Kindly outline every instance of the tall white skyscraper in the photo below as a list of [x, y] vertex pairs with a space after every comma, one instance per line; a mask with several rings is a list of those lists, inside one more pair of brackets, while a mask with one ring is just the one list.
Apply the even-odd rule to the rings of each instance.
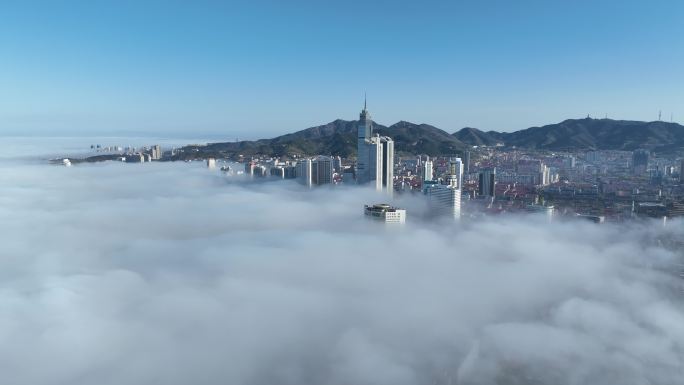
[[297, 162], [296, 167], [296, 176], [299, 182], [305, 185], [310, 187], [312, 184], [312, 159], [304, 159]]
[[450, 185], [435, 184], [426, 189], [426, 193], [428, 197], [431, 209], [433, 215], [438, 216], [447, 216], [452, 218], [455, 220], [460, 220], [461, 212], [461, 191], [462, 190]]
[[445, 184], [436, 184], [427, 186], [425, 192], [428, 197], [433, 215], [441, 216], [443, 215], [451, 217], [455, 220], [460, 220], [461, 214], [461, 204], [463, 164], [460, 158], [450, 158]]
[[382, 187], [386, 189], [386, 190], [389, 195], [393, 195], [394, 163], [394, 143], [392, 139], [388, 137], [381, 137], [380, 140], [382, 144], [383, 153], [382, 154]]
[[379, 191], [386, 188], [390, 195], [393, 191], [394, 151], [394, 142], [390, 137], [372, 136], [372, 121], [365, 101], [364, 108], [360, 115], [360, 119], [357, 131], [357, 152], [356, 175], [357, 184], [371, 184]]
[[448, 174], [454, 176], [457, 181], [456, 183], [459, 189], [462, 189], [464, 169], [464, 166], [461, 158], [451, 158], [449, 165], [449, 170]]
[[341, 174], [343, 171], [342, 165], [342, 161], [340, 156], [336, 156], [334, 159], [333, 164], [334, 172]]
[[376, 187], [374, 188], [379, 191], [382, 190], [383, 156], [383, 147], [379, 136], [369, 138], [371, 139], [365, 143], [365, 146], [368, 150], [368, 183]]
[[158, 160], [162, 158], [162, 154], [161, 147], [158, 145], [154, 145], [153, 147], [152, 145], [151, 151], [152, 159], [154, 160]]
[[428, 156], [423, 166], [423, 181], [431, 181], [433, 178], [433, 161], [430, 160], [429, 156]]

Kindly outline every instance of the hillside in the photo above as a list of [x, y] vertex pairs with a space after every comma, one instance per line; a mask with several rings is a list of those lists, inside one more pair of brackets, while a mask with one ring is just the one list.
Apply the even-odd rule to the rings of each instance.
[[[396, 155], [404, 156], [422, 154], [433, 156], [458, 154], [470, 146], [491, 146], [499, 144], [510, 147], [544, 150], [569, 150], [580, 151], [601, 149], [614, 150], [632, 150], [643, 147], [659, 153], [675, 153], [684, 150], [684, 126], [660, 121], [650, 122], [587, 118], [583, 119], [569, 119], [559, 123], [525, 129], [511, 133], [481, 130], [468, 127], [451, 134], [434, 126], [401, 121], [390, 126], [374, 123], [374, 133], [394, 138]], [[184, 159], [200, 157], [230, 157], [240, 154], [247, 156], [256, 155], [281, 156], [297, 154], [304, 155], [327, 154], [348, 158], [356, 156], [356, 131], [357, 121], [339, 120], [273, 138], [251, 141], [212, 143], [205, 146], [187, 146], [173, 159]]]
[[501, 141], [501, 133], [496, 132], [492, 131], [486, 132], [480, 130], [476, 128], [466, 127], [457, 132], [452, 134], [455, 138], [464, 143], [469, 145], [478, 146], [491, 146], [495, 145]]
[[[269, 139], [263, 139], [252, 141], [213, 143], [203, 146], [188, 146], [178, 158], [191, 158], [196, 155], [221, 157], [239, 154], [247, 156], [259, 154], [274, 156], [281, 156], [295, 154], [304, 154], [309, 155], [322, 154], [339, 155], [346, 158], [356, 156], [356, 129], [358, 121], [347, 121], [339, 119], [324, 125], [317, 126]], [[447, 132], [426, 124], [416, 124], [402, 121], [388, 127], [375, 123], [373, 132], [380, 135], [392, 137], [395, 142], [395, 152], [399, 155], [426, 154], [433, 156], [456, 153], [464, 150], [466, 146]]]
[[659, 121], [651, 122], [585, 118], [587, 119], [569, 119], [559, 123], [530, 128], [510, 133], [489, 132], [485, 133], [475, 129], [463, 129], [454, 134], [461, 141], [470, 145], [491, 145], [493, 141], [500, 141], [508, 147], [516, 147], [551, 150], [594, 150], [598, 149], [613, 150], [633, 150], [639, 148], [646, 148], [656, 152], [666, 153], [679, 151], [684, 148], [684, 127], [678, 124]]

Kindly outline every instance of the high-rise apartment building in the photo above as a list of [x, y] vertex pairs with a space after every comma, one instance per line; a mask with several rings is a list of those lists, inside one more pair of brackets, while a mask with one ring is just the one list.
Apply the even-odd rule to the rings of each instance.
[[478, 195], [488, 197], [495, 197], [496, 173], [496, 168], [489, 168], [481, 171], [479, 175], [479, 180]]
[[386, 189], [387, 193], [391, 195], [393, 194], [394, 168], [394, 142], [391, 138], [387, 137], [379, 137], [382, 145], [382, 173], [381, 171], [382, 188]]
[[320, 155], [311, 161], [312, 167], [311, 172], [312, 178], [311, 183], [316, 185], [329, 184], [333, 183], [334, 166], [334, 158], [329, 156], [324, 156]]
[[430, 160], [429, 155], [423, 165], [423, 181], [431, 181], [433, 178], [433, 161]]
[[342, 160], [340, 156], [336, 156], [334, 159], [333, 166], [334, 172], [338, 174], [341, 174], [343, 171]]
[[649, 150], [640, 149], [634, 151], [632, 155], [632, 170], [634, 175], [641, 175], [645, 174], [648, 168], [649, 156]]
[[312, 186], [312, 159], [303, 159], [298, 161], [296, 165], [296, 176], [298, 181], [306, 186]]
[[[335, 159], [330, 156], [324, 156], [320, 155], [312, 159], [309, 158], [300, 160], [296, 165], [295, 170], [296, 177], [299, 181], [301, 183], [307, 186], [329, 184], [333, 183], [334, 166], [333, 166]], [[282, 174], [285, 178], [287, 177], [286, 170], [284, 170]]]
[[464, 171], [466, 175], [470, 173], [470, 159], [471, 155], [470, 151], [466, 150], [464, 154]]
[[245, 168], [244, 173], [249, 176], [254, 176], [256, 167], [257, 167], [257, 163], [255, 161], [251, 160], [251, 161], [245, 163]]
[[375, 187], [378, 191], [382, 190], [383, 154], [383, 147], [379, 137], [377, 134], [375, 137], [369, 138], [371, 139], [364, 144], [368, 150], [368, 157], [367, 161], [368, 173], [368, 182]]
[[162, 158], [162, 151], [160, 145], [153, 145], [151, 149], [151, 154], [152, 160], [158, 160]]

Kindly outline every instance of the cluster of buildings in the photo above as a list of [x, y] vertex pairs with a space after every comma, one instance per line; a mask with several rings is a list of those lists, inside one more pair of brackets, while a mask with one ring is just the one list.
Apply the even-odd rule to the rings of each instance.
[[[253, 177], [275, 177], [285, 179], [295, 179], [307, 186], [343, 183], [369, 186], [391, 198], [396, 191], [406, 191], [406, 175], [395, 176], [395, 171], [404, 172], [401, 159], [395, 159], [394, 142], [390, 137], [374, 134], [371, 116], [364, 101], [364, 107], [360, 114], [357, 129], [357, 158], [354, 164], [345, 162], [338, 156], [329, 156], [323, 155], [284, 161], [277, 159], [248, 160], [244, 162], [245, 175]], [[460, 157], [449, 157], [446, 163], [435, 164], [429, 157], [424, 161], [419, 156], [413, 165], [414, 171], [413, 176], [421, 176], [417, 185], [411, 181], [409, 189], [421, 192], [429, 202], [430, 215], [443, 216], [458, 221], [461, 217], [461, 203], [464, 190], [464, 177], [468, 166], [470, 153], [466, 153], [466, 167]], [[406, 211], [386, 204], [377, 204], [364, 206], [364, 212], [367, 217], [389, 223], [403, 223], [406, 218]], [[483, 191], [490, 197], [494, 195], [495, 169], [484, 173], [487, 184], [483, 185]]]
[[343, 160], [338, 156], [319, 155], [314, 157], [303, 157], [298, 159], [282, 161], [278, 159], [249, 160], [244, 162], [246, 175], [254, 177], [263, 177], [270, 176], [285, 179], [295, 179], [304, 185], [309, 186], [344, 183], [352, 183], [360, 185], [369, 185], [379, 191], [385, 191], [390, 197], [394, 191], [395, 171], [394, 142], [390, 137], [373, 134], [373, 122], [364, 102], [364, 107], [360, 114], [360, 118], [357, 130], [357, 158], [355, 164], [343, 164]]
[[165, 156], [172, 156], [175, 152], [175, 148], [166, 153], [163, 153], [160, 145], [145, 146], [141, 147], [112, 145], [113, 146], [103, 146], [98, 144], [90, 146], [91, 150], [95, 151], [99, 157], [105, 156], [108, 159], [116, 159], [123, 162], [132, 163], [142, 163], [160, 160]]
[[130, 163], [140, 163], [149, 162], [153, 161], [160, 160], [163, 156], [161, 148], [159, 145], [154, 145], [150, 147], [145, 147], [141, 149], [137, 150], [134, 148], [132, 148], [123, 155], [121, 160]]
[[244, 174], [250, 177], [273, 177], [281, 179], [295, 179], [307, 186], [331, 184], [341, 183], [343, 170], [341, 157], [338, 157], [320, 155], [315, 157], [305, 157], [295, 160], [282, 160], [275, 158], [257, 160], [253, 159], [244, 162]]
[[394, 141], [389, 137], [377, 135], [373, 135], [373, 123], [364, 101], [364, 107], [360, 114], [359, 124], [357, 130], [357, 156], [355, 172], [356, 183], [361, 185], [370, 184], [378, 191], [386, 190], [391, 196], [393, 194], [394, 170]]

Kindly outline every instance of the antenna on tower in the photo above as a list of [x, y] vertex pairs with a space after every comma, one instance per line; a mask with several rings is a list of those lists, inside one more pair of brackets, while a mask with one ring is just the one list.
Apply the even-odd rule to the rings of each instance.
[[662, 116], [662, 112], [663, 111], [659, 110], [658, 121], [662, 121], [661, 116]]

